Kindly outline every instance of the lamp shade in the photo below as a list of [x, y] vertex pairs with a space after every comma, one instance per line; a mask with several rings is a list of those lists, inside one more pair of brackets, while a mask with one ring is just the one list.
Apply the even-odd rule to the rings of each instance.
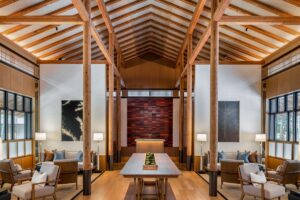
[[98, 133], [94, 133], [93, 136], [93, 140], [96, 141], [103, 141], [104, 139], [104, 134], [99, 132]]
[[47, 136], [46, 138], [46, 133], [38, 132], [36, 132], [35, 135], [35, 140], [39, 141], [43, 141], [46, 140]]
[[207, 134], [199, 133], [197, 133], [197, 141], [202, 142], [206, 142], [207, 140]]
[[256, 134], [255, 139], [256, 142], [265, 142], [266, 140], [266, 134]]

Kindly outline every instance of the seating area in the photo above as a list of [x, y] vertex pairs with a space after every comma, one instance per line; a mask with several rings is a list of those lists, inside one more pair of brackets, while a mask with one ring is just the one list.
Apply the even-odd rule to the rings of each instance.
[[140, 200], [144, 199], [173, 200], [242, 200], [259, 199], [300, 200], [300, 0], [0, 0], [0, 200], [56, 199], [61, 200]]

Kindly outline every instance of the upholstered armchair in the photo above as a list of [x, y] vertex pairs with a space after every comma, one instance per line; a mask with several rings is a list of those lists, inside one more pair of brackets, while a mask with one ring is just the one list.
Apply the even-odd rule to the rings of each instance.
[[239, 166], [244, 164], [244, 161], [240, 160], [221, 160], [221, 166], [220, 164], [221, 170], [221, 189], [222, 187], [224, 182], [231, 183], [240, 183], [239, 178], [238, 168]]
[[78, 189], [78, 161], [76, 160], [58, 160], [53, 162], [55, 163], [54, 164], [59, 166], [60, 168], [59, 184], [75, 183], [76, 185], [76, 189]]
[[268, 178], [268, 182], [264, 183], [259, 183], [251, 181], [250, 174], [251, 173], [255, 173], [255, 174], [259, 172], [259, 166], [256, 164], [252, 163], [250, 164], [240, 165], [239, 168], [240, 179], [241, 185], [242, 194], [240, 200], [244, 199], [245, 195], [251, 195], [249, 196], [259, 197], [263, 199], [267, 199], [270, 200], [276, 198], [280, 199], [284, 194], [285, 196], [285, 188], [281, 185], [277, 184], [273, 181], [277, 181], [276, 179], [272, 179]]
[[294, 184], [299, 190], [298, 180], [300, 172], [300, 161], [296, 160], [286, 160], [282, 165], [281, 169], [277, 171], [267, 171], [267, 176], [271, 178], [278, 179], [280, 184], [284, 185], [285, 186], [287, 184]]
[[47, 176], [47, 181], [43, 182], [36, 183], [32, 183], [31, 181], [18, 185], [17, 185], [13, 188], [12, 195], [18, 198], [19, 199], [26, 200], [30, 200], [30, 199], [34, 200], [38, 198], [44, 198], [52, 195], [53, 199], [56, 199], [56, 189], [60, 172], [60, 167], [56, 165], [49, 163], [42, 163], [40, 170], [40, 173], [45, 173]]
[[10, 190], [12, 190], [15, 184], [19, 182], [21, 180], [31, 178], [32, 174], [32, 172], [31, 170], [18, 168], [17, 165], [14, 164], [13, 160], [9, 159], [5, 159], [7, 160], [1, 160], [0, 163], [0, 173], [2, 178], [2, 182], [1, 187], [2, 188], [5, 183], [11, 184], [11, 186]]

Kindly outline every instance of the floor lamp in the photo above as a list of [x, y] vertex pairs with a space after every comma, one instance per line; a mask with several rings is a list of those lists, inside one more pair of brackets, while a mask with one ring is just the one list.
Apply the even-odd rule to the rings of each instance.
[[256, 134], [255, 139], [256, 142], [260, 142], [260, 149], [261, 157], [263, 158], [264, 157], [263, 152], [263, 142], [266, 142], [266, 134]]
[[203, 152], [203, 143], [207, 141], [207, 135], [202, 133], [197, 133], [197, 141], [200, 142], [200, 170], [202, 173], [203, 169], [203, 155], [204, 157]]
[[97, 132], [93, 134], [93, 140], [97, 142], [97, 170], [100, 170], [100, 157], [99, 159], [100, 155], [100, 141], [103, 141], [104, 139], [104, 134], [100, 132]]
[[42, 141], [45, 141], [46, 139], [46, 133], [36, 132], [35, 135], [35, 139], [38, 143], [38, 159], [40, 163], [41, 161], [42, 145]]

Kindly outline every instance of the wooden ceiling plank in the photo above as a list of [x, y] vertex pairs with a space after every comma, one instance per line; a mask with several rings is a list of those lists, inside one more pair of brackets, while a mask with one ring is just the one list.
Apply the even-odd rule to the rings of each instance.
[[232, 24], [243, 25], [273, 25], [277, 24], [286, 25], [299, 25], [300, 23], [300, 16], [278, 17], [280, 16], [223, 16], [221, 20], [220, 21], [221, 24], [229, 24], [234, 25]]
[[37, 10], [42, 8], [46, 6], [54, 3], [60, 1], [58, 0], [45, 0], [41, 2], [40, 2], [25, 8], [19, 11], [17, 11], [13, 13], [10, 15], [8, 16], [23, 16]]
[[14, 3], [18, 1], [19, 0], [3, 0], [1, 1], [0, 2], [0, 8], [7, 6]]
[[300, 1], [298, 0], [283, 0], [286, 2], [295, 6], [300, 7]]

